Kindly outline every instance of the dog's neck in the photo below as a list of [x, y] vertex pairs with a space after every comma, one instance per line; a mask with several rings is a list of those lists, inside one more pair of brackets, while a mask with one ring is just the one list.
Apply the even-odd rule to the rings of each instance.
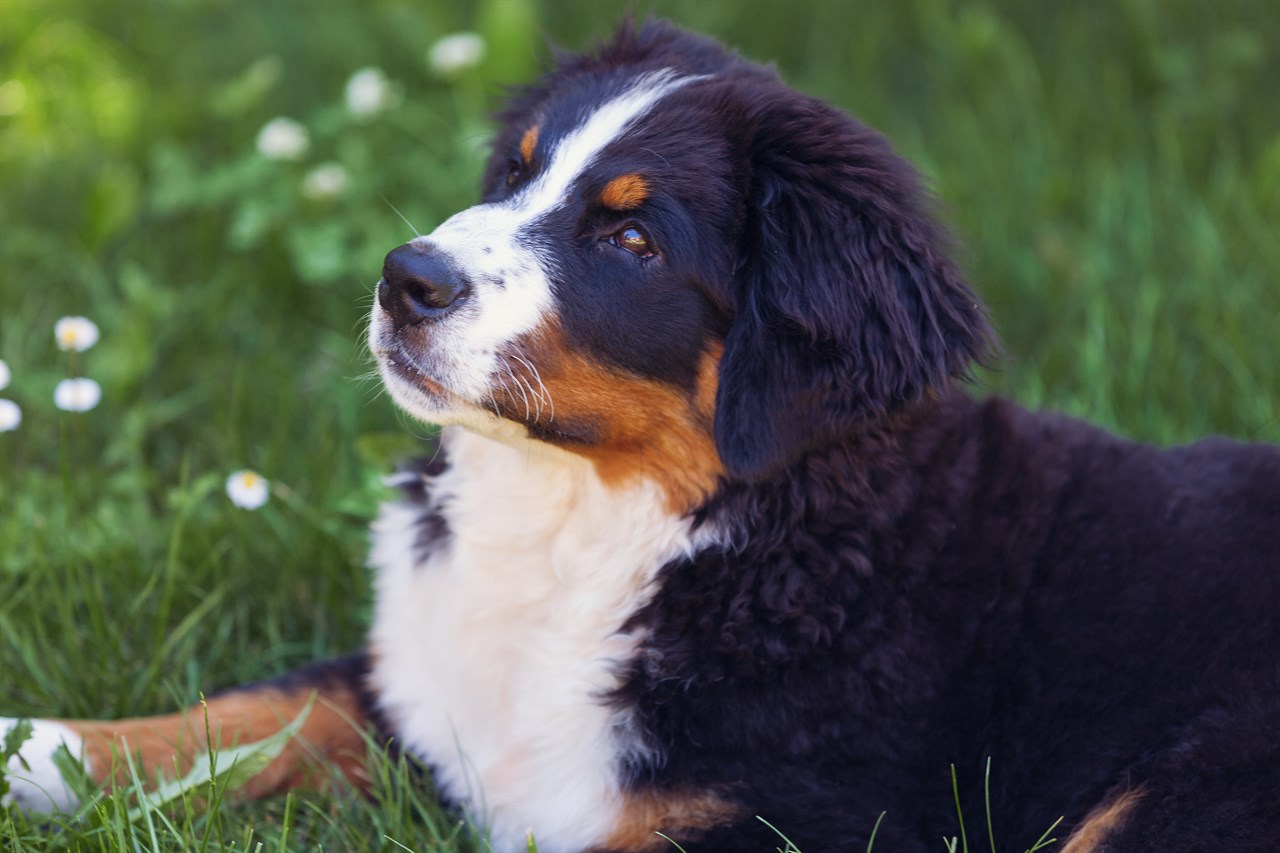
[[[726, 519], [754, 517], [754, 513], [740, 511], [743, 503], [773, 505], [772, 517], [793, 516], [797, 525], [812, 511], [811, 501], [839, 495], [843, 506], [859, 513], [857, 526], [869, 533], [891, 529], [919, 496], [920, 476], [937, 468], [946, 468], [954, 461], [937, 444], [949, 431], [938, 426], [973, 410], [974, 403], [958, 391], [947, 391], [941, 396], [918, 401], [868, 424], [840, 441], [808, 453], [768, 480], [751, 482], [725, 477], [705, 502], [687, 512], [672, 512], [663, 472], [655, 470], [653, 478], [635, 477], [620, 484], [601, 477], [596, 460], [525, 436], [514, 430], [501, 434], [448, 427], [442, 440], [443, 457], [453, 473], [436, 478], [430, 487], [434, 505], [453, 503], [477, 508], [475, 515], [452, 513], [452, 532], [466, 532], [496, 542], [511, 536], [548, 542], [565, 535], [579, 547], [589, 541], [606, 548], [628, 518], [646, 518], [645, 529], [670, 528], [690, 536], [706, 527], [718, 532], [695, 537], [701, 542], [736, 538]], [[504, 524], [507, 505], [521, 508], [519, 523]]]

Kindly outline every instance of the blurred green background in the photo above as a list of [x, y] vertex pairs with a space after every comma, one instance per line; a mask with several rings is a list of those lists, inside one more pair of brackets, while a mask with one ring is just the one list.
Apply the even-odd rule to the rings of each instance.
[[[95, 0], [0, 0], [0, 356], [13, 376], [0, 395], [22, 406], [22, 426], [0, 434], [0, 714], [119, 715], [170, 709], [205, 689], [269, 675], [304, 660], [358, 646], [366, 617], [365, 528], [382, 492], [378, 477], [421, 444], [427, 428], [407, 422], [378, 391], [359, 340], [383, 253], [473, 201], [492, 111], [505, 85], [528, 79], [548, 56], [547, 41], [577, 47], [606, 32], [628, 6], [603, 0], [370, 0]], [[884, 0], [794, 2], [658, 2], [631, 4], [716, 36], [884, 131], [930, 178], [1005, 343], [1005, 356], [980, 377], [980, 389], [1088, 417], [1137, 438], [1170, 444], [1215, 431], [1255, 440], [1280, 440], [1280, 101], [1280, 6], [1270, 1]], [[273, 481], [273, 499], [256, 513], [233, 508], [222, 489], [227, 474], [250, 466]], [[487, 50], [478, 65], [433, 68], [431, 46], [459, 30], [479, 33]], [[86, 315], [101, 327], [101, 342], [81, 355], [57, 351], [52, 325], [62, 315]], [[79, 415], [54, 408], [53, 385], [75, 373], [101, 382], [102, 403]], [[292, 158], [263, 156], [259, 132], [279, 116], [297, 121], [307, 145]]]

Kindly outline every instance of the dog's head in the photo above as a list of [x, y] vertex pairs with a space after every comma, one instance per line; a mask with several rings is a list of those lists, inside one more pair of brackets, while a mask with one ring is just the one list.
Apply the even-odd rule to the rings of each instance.
[[387, 255], [369, 338], [390, 394], [409, 412], [429, 422], [457, 423], [495, 435], [525, 435], [589, 457], [607, 479], [647, 474], [663, 483], [677, 503], [694, 504], [723, 476], [756, 480], [776, 472], [806, 452], [838, 440], [950, 381], [983, 353], [988, 331], [981, 308], [948, 257], [945, 236], [930, 218], [916, 172], [878, 135], [847, 116], [783, 85], [770, 70], [741, 60], [705, 39], [655, 22], [637, 29], [627, 26], [597, 53], [561, 57], [552, 71], [510, 103], [485, 173], [482, 202]]

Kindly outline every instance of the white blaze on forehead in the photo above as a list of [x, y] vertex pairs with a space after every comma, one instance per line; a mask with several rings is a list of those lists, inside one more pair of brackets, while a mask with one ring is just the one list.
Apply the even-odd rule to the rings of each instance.
[[608, 102], [589, 116], [585, 122], [555, 145], [548, 159], [548, 166], [529, 187], [508, 202], [520, 212], [536, 216], [554, 208], [564, 199], [570, 186], [592, 164], [603, 149], [622, 135], [634, 121], [646, 114], [663, 96], [697, 78], [680, 78], [667, 69], [642, 76], [622, 95]]
[[441, 232], [452, 231], [451, 224], [460, 219], [476, 220], [480, 217], [493, 217], [493, 222], [469, 221], [467, 227], [487, 231], [503, 226], [523, 225], [553, 209], [563, 201], [574, 181], [590, 166], [605, 147], [622, 136], [635, 121], [645, 115], [665, 95], [702, 77], [679, 77], [670, 68], [642, 75], [622, 93], [587, 115], [585, 121], [555, 144], [545, 160], [546, 166], [530, 184], [502, 202], [479, 205], [455, 215], [432, 234], [422, 239], [436, 242]]

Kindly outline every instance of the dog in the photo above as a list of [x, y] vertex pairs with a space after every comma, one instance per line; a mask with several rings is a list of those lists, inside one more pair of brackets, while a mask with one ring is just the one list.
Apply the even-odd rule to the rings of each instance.
[[[774, 850], [780, 841], [762, 817], [806, 851], [875, 850], [933, 851], [961, 808], [972, 823], [989, 810], [994, 836], [1025, 850], [1061, 816], [1059, 851], [1261, 850], [1276, 844], [1280, 813], [1280, 452], [1218, 439], [1164, 451], [1114, 437], [1076, 420], [968, 397], [957, 387], [994, 346], [984, 310], [962, 277], [916, 172], [875, 132], [711, 41], [657, 21], [622, 29], [594, 52], [566, 56], [507, 104], [484, 176], [482, 202], [387, 255], [367, 336], [387, 391], [410, 415], [445, 427], [438, 452], [395, 477], [403, 498], [384, 507], [372, 531], [376, 602], [366, 651], [208, 699], [212, 739], [222, 747], [271, 735], [318, 696], [295, 741], [243, 790], [250, 797], [321, 782], [313, 755], [360, 785], [367, 729], [422, 760], [444, 796], [488, 830], [496, 851], [524, 849], [527, 831], [548, 851], [655, 851], [674, 840], [690, 851]], [[202, 713], [108, 722], [40, 720], [10, 771], [17, 803], [34, 811], [76, 806], [50, 756], [63, 743], [104, 783], [126, 749], [152, 770], [188, 767], [207, 746]]]

